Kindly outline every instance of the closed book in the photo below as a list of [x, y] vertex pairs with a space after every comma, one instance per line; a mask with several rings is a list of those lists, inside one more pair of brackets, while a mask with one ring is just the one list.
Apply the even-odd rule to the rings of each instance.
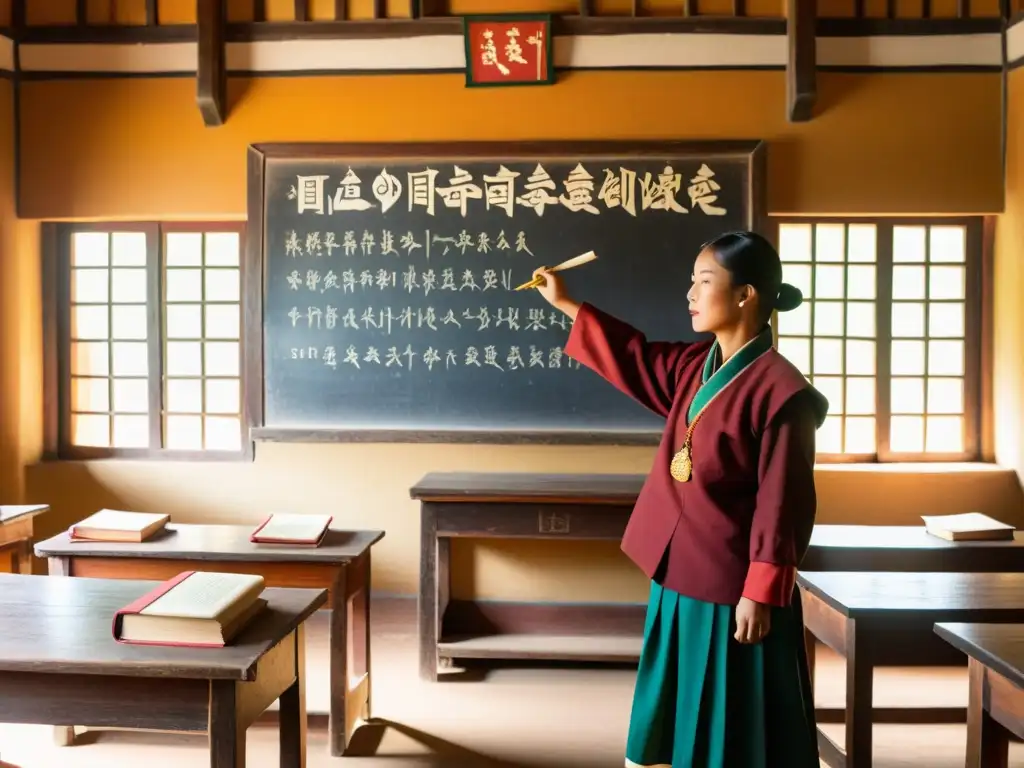
[[329, 515], [315, 515], [274, 513], [269, 516], [251, 533], [250, 540], [255, 543], [280, 544], [303, 546], [319, 546], [326, 534], [333, 517]]
[[194, 571], [185, 571], [166, 581], [150, 592], [115, 613], [112, 632], [116, 641], [131, 644], [203, 647], [222, 647], [229, 644], [248, 623], [266, 607], [267, 601], [260, 596], [265, 587], [265, 580], [260, 575]]
[[168, 514], [134, 512], [104, 509], [71, 526], [69, 530], [70, 541], [142, 542], [164, 528], [169, 519]]
[[939, 516], [922, 516], [926, 530], [930, 534], [950, 541], [995, 540], [1010, 540], [1014, 538], [1015, 527], [1001, 522], [981, 513], [967, 513]]

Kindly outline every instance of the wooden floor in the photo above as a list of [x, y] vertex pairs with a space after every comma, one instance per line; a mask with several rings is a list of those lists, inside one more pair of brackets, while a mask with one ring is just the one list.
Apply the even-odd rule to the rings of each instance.
[[[308, 768], [343, 765], [347, 768], [563, 768], [620, 768], [634, 674], [629, 668], [533, 668], [518, 666], [470, 671], [445, 683], [429, 684], [418, 681], [413, 617], [414, 601], [394, 601], [374, 607], [373, 673], [375, 714], [388, 725], [365, 733], [357, 745], [365, 757], [333, 759], [328, 755], [322, 721], [310, 729]], [[206, 768], [205, 737], [133, 732], [91, 732], [79, 737], [80, 745], [70, 748], [54, 747], [48, 726], [0, 726], [0, 760], [19, 768], [110, 768], [116, 766], [155, 768]], [[959, 725], [920, 726], [876, 725], [874, 768], [963, 768], [966, 731]], [[962, 670], [883, 670], [876, 675], [876, 703], [886, 707], [926, 702], [961, 707], [966, 700], [966, 676]], [[326, 712], [325, 617], [321, 613], [309, 630], [309, 710]], [[819, 654], [818, 704], [842, 706], [844, 674], [843, 662], [823, 649]], [[277, 731], [273, 723], [250, 728], [247, 746], [249, 768], [277, 768]], [[1011, 746], [1011, 768], [1024, 768], [1024, 744]], [[842, 725], [826, 726], [832, 738], [841, 739]]]

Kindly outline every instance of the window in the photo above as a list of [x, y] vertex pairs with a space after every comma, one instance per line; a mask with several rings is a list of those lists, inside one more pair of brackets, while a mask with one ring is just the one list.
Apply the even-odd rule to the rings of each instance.
[[48, 412], [56, 420], [55, 441], [49, 452], [63, 458], [133, 457], [240, 458], [252, 455], [243, 412], [241, 267], [243, 240], [241, 224], [121, 224], [104, 225], [56, 225], [47, 239], [55, 245], [47, 255], [47, 314], [55, 331], [47, 341], [56, 348], [52, 377], [57, 403]]
[[800, 288], [806, 300], [798, 310], [778, 315], [778, 347], [830, 401], [829, 415], [817, 437], [820, 460], [856, 461], [932, 461], [977, 459], [979, 436], [981, 222], [936, 219], [927, 221], [779, 221], [778, 242], [785, 280]]

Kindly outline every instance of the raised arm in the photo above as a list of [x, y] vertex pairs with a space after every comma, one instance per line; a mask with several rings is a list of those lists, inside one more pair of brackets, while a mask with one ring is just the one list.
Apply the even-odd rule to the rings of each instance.
[[814, 409], [809, 397], [803, 393], [793, 396], [780, 410], [763, 433], [759, 461], [759, 486], [750, 537], [750, 563], [742, 595], [759, 603], [777, 606], [788, 606], [792, 598], [798, 565], [808, 547], [816, 516], [816, 493], [814, 483], [815, 438], [817, 423]]
[[649, 342], [642, 333], [626, 323], [584, 302], [578, 307], [564, 352], [601, 376], [611, 384], [647, 408], [667, 418], [673, 404], [680, 361], [689, 343]]

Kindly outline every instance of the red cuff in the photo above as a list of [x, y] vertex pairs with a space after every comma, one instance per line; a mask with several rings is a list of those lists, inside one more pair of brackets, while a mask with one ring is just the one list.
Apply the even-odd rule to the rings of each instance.
[[755, 561], [750, 563], [742, 594], [742, 596], [759, 603], [777, 606], [788, 606], [791, 601], [795, 584], [797, 568], [790, 566], [777, 565], [772, 563]]
[[589, 311], [589, 307], [586, 302], [582, 302], [579, 307], [576, 318], [572, 321], [566, 343], [563, 350], [566, 355], [578, 361], [579, 361], [582, 355], [581, 342], [580, 335], [586, 331], [586, 322]]

